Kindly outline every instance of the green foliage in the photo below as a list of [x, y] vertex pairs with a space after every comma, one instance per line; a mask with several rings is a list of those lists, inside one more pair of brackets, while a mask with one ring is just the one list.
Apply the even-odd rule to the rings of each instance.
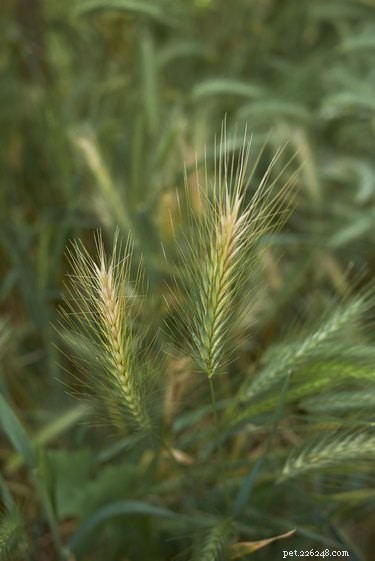
[[15, 448], [22, 456], [27, 466], [32, 470], [35, 466], [35, 457], [30, 442], [26, 433], [11, 407], [1, 394], [0, 396], [0, 420], [2, 428]]
[[[375, 186], [374, 139], [374, 2], [370, 0], [311, 1], [143, 0], [32, 0], [3, 0], [0, 18], [0, 423], [2, 543], [10, 559], [126, 560], [163, 561], [182, 558], [282, 558], [282, 550], [347, 550], [355, 561], [372, 561], [374, 548], [373, 406], [374, 402], [374, 216]], [[213, 142], [225, 117], [227, 145]], [[248, 128], [248, 145], [243, 149], [243, 131]]]

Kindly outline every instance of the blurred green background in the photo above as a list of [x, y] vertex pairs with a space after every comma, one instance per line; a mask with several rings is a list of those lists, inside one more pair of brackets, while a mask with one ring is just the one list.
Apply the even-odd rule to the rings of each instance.
[[[74, 425], [82, 413], [61, 382], [66, 376], [58, 363], [54, 325], [67, 265], [63, 255], [69, 239], [79, 236], [92, 244], [92, 231], [100, 226], [109, 235], [118, 224], [123, 232], [132, 231], [138, 247], [142, 248], [150, 286], [161, 287], [165, 274], [162, 246], [174, 245], [169, 216], [177, 211], [176, 189], [184, 188], [184, 166], [194, 170], [196, 156], [212, 158], [212, 142], [226, 114], [228, 129], [248, 127], [256, 152], [268, 136], [268, 155], [288, 141], [287, 153], [297, 152], [297, 161], [303, 165], [300, 173], [296, 209], [287, 228], [275, 240], [265, 262], [268, 281], [275, 295], [275, 330], [283, 331], [286, 301], [291, 321], [307, 311], [312, 293], [339, 292], [346, 288], [348, 266], [371, 281], [375, 270], [375, 64], [375, 2], [371, 0], [97, 0], [1, 0], [0, 17], [0, 322], [1, 392], [11, 400], [30, 432], [47, 442]], [[0, 451], [10, 474], [19, 473], [9, 465], [9, 447], [4, 438]], [[79, 428], [69, 438], [77, 447], [87, 428]], [[357, 541], [369, 544], [365, 524]], [[23, 474], [14, 476], [22, 497]]]

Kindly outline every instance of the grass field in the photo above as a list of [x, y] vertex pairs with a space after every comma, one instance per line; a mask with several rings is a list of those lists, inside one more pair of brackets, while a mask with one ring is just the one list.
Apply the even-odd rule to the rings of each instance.
[[371, 0], [234, 0], [2, 0], [0, 20], [0, 560], [23, 561], [194, 561], [295, 559], [298, 552], [361, 561], [373, 561], [375, 548], [374, 502], [375, 308], [375, 101], [375, 2]]

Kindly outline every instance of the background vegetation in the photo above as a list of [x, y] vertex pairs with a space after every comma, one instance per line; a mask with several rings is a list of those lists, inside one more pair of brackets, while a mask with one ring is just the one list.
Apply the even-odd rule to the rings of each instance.
[[[349, 550], [351, 560], [372, 561], [374, 550], [374, 372], [373, 297], [370, 289], [374, 274], [375, 174], [374, 151], [375, 129], [375, 3], [371, 0], [235, 0], [66, 0], [3, 0], [0, 13], [0, 361], [1, 481], [0, 558], [39, 560], [169, 560], [179, 555], [204, 560], [250, 556], [255, 559], [280, 559], [284, 550]], [[253, 156], [269, 138], [253, 182], [254, 189], [276, 150], [288, 142], [273, 171], [285, 184], [300, 164], [293, 214], [278, 232], [264, 239], [250, 280], [253, 305], [236, 340], [237, 349], [225, 372], [215, 377], [216, 423], [207, 376], [192, 365], [182, 337], [175, 334], [174, 353], [164, 326], [175, 319], [168, 304], [179, 298], [180, 285], [165, 289], [178, 265], [174, 225], [180, 221], [179, 198], [184, 192], [184, 163], [194, 204], [197, 187], [194, 173], [196, 153], [200, 167], [207, 146], [208, 169], [214, 163], [213, 141], [226, 114], [228, 133], [246, 127], [253, 136]], [[149, 294], [146, 316], [153, 374], [149, 387], [160, 432], [151, 438], [99, 416], [100, 400], [77, 401], [71, 393], [83, 394], [81, 377], [71, 358], [67, 334], [64, 341], [54, 328], [69, 263], [64, 255], [69, 239], [80, 237], [95, 256], [93, 233], [100, 226], [108, 252], [116, 225], [124, 237], [133, 232], [136, 263], [142, 253]], [[296, 533], [259, 549], [254, 543], [292, 530]]]

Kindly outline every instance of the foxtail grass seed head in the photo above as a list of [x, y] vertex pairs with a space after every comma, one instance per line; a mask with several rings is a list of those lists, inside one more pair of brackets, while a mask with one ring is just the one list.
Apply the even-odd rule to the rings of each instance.
[[349, 326], [354, 326], [368, 309], [369, 303], [369, 295], [364, 293], [345, 305], [339, 306], [334, 306], [325, 319], [316, 329], [302, 339], [297, 340], [295, 343], [279, 348], [277, 353], [272, 356], [265, 367], [261, 370], [252, 382], [250, 388], [243, 393], [242, 400], [248, 400], [267, 390], [278, 382], [310, 362], [315, 358], [323, 355], [324, 351], [335, 343], [337, 345], [340, 338], [343, 338], [343, 330]]
[[229, 539], [233, 531], [233, 524], [231, 519], [227, 519], [220, 521], [207, 532], [202, 538], [195, 554], [192, 556], [191, 561], [224, 561], [227, 557], [226, 552]]
[[15, 558], [20, 549], [22, 549], [26, 542], [26, 538], [25, 521], [21, 513], [17, 507], [15, 507], [9, 511], [0, 511], [0, 559], [3, 560]]
[[206, 168], [204, 184], [201, 190], [204, 211], [200, 217], [191, 216], [193, 234], [187, 242], [188, 249], [181, 250], [182, 261], [186, 269], [185, 282], [185, 296], [186, 300], [181, 308], [180, 318], [184, 327], [188, 326], [190, 352], [199, 367], [210, 378], [217, 372], [224, 362], [230, 336], [246, 308], [248, 296], [244, 294], [244, 285], [256, 263], [256, 250], [259, 239], [263, 234], [272, 230], [285, 214], [282, 208], [282, 201], [286, 190], [290, 184], [282, 186], [277, 194], [273, 194], [274, 180], [268, 184], [271, 171], [281, 152], [273, 159], [257, 189], [247, 202], [249, 184], [254, 174], [256, 165], [249, 171], [250, 143], [245, 136], [243, 144], [238, 156], [230, 155], [233, 147], [227, 140], [224, 126], [222, 131], [216, 167], [214, 173], [213, 185], [210, 186]]
[[107, 258], [104, 249], [104, 245], [100, 234], [96, 235], [97, 261], [92, 258], [81, 243], [75, 242], [68, 254], [72, 269], [71, 280], [66, 298], [67, 310], [63, 313], [82, 340], [83, 344], [92, 351], [90, 362], [87, 366], [90, 380], [97, 393], [103, 400], [112, 418], [117, 419], [127, 415], [140, 428], [146, 428], [149, 422], [144, 403], [141, 399], [140, 390], [142, 383], [134, 330], [135, 310], [134, 300], [137, 288], [130, 289], [130, 274], [133, 245], [129, 238], [123, 251], [116, 232], [111, 258]]
[[344, 465], [346, 466], [351, 463], [358, 463], [369, 458], [372, 462], [375, 458], [375, 434], [365, 431], [351, 433], [337, 432], [321, 436], [313, 442], [305, 445], [290, 456], [285, 465], [282, 472], [281, 480], [292, 478], [313, 471], [319, 471], [334, 466]]

